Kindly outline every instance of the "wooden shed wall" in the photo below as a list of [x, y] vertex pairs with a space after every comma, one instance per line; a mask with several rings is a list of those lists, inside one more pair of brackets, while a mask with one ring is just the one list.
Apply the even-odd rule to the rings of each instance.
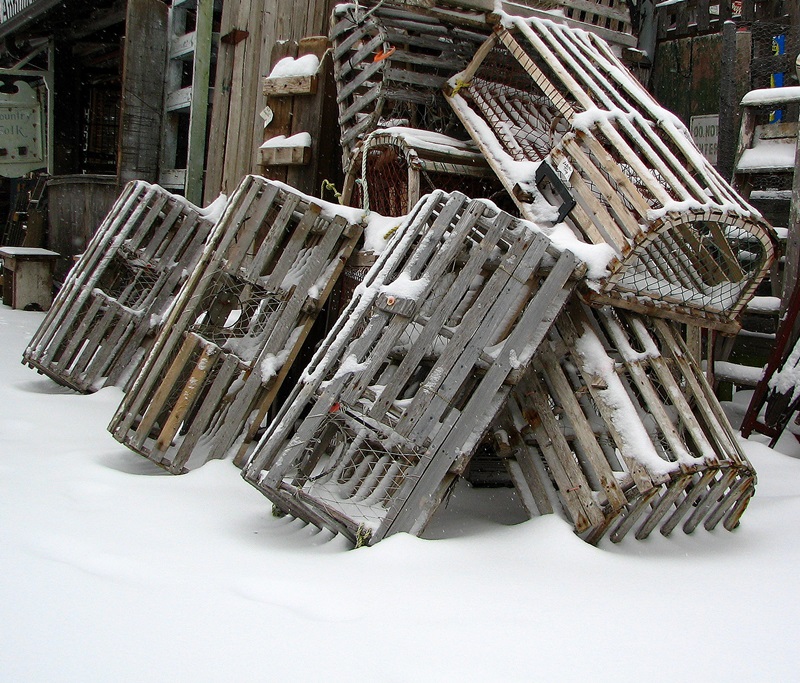
[[269, 72], [271, 51], [277, 41], [298, 40], [306, 36], [327, 34], [330, 12], [335, 0], [310, 0], [306, 2], [283, 0], [225, 0], [221, 22], [219, 48], [205, 186], [205, 202], [210, 201], [220, 193], [231, 193], [246, 174], [259, 172], [259, 147], [263, 139], [264, 122], [260, 114], [267, 103], [261, 87], [261, 78]]

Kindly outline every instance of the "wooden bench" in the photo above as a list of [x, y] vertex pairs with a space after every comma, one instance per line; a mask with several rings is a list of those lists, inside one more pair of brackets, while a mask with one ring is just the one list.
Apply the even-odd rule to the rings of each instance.
[[3, 264], [3, 303], [15, 309], [36, 310], [45, 311], [49, 309], [53, 299], [53, 266], [60, 255], [48, 249], [7, 246], [0, 248], [0, 258]]

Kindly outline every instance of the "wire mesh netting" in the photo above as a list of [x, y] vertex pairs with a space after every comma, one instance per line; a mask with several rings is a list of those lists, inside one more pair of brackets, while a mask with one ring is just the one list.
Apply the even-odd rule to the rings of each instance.
[[263, 336], [268, 333], [270, 320], [274, 316], [280, 314], [285, 307], [288, 299], [288, 292], [272, 292], [257, 284], [226, 272], [219, 277], [210, 290], [204, 296], [196, 310], [197, 318], [188, 329], [203, 339], [216, 345], [225, 350], [234, 352], [244, 361], [252, 361], [264, 342]]
[[[516, 161], [530, 160], [535, 161], [544, 159], [569, 128], [568, 122], [553, 101], [531, 77], [518, 61], [509, 58], [508, 49], [502, 45], [495, 45], [482, 63], [467, 89], [463, 91], [465, 97], [497, 133], [504, 150]], [[549, 69], [543, 62], [536, 67]]]
[[721, 221], [715, 220], [682, 221], [676, 224], [666, 224], [657, 231], [657, 237], [640, 244], [626, 261], [627, 266], [616, 282], [617, 289], [650, 296], [659, 300], [713, 313], [729, 310], [740, 298], [745, 287], [759, 275], [767, 256], [764, 251], [764, 245], [736, 225]]
[[[795, 59], [800, 52], [800, 27], [777, 23], [755, 21], [750, 24], [752, 55], [750, 66], [750, 77], [751, 89], [792, 86], [798, 85], [796, 71], [794, 67]], [[797, 121], [796, 107], [794, 116], [789, 115], [787, 120]]]
[[377, 425], [360, 421], [358, 415], [349, 413], [346, 408], [338, 407], [336, 411], [327, 416], [319, 426], [316, 434], [308, 441], [304, 451], [294, 467], [286, 476], [293, 486], [326, 510], [358, 521], [362, 531], [377, 528], [390, 510], [396, 495], [404, 484], [419, 476], [414, 470], [421, 458], [409, 445], [404, 450], [400, 443], [388, 448], [390, 434], [376, 430]]
[[138, 309], [152, 292], [161, 275], [156, 263], [129, 259], [118, 253], [113, 256], [113, 261], [101, 277], [98, 283], [98, 287], [108, 299], [114, 300], [121, 305], [133, 309]]
[[366, 183], [368, 193], [362, 188], [362, 196], [368, 196], [369, 208], [384, 216], [402, 216], [409, 212], [409, 164], [403, 150], [397, 146], [387, 144], [374, 146], [366, 150], [366, 178], [361, 181]]
[[492, 200], [505, 210], [516, 213], [516, 209], [498, 179], [484, 164], [469, 166], [459, 165], [457, 159], [445, 164], [423, 159], [426, 150], [412, 148], [400, 141], [382, 141], [366, 146], [366, 176], [361, 181], [359, 201], [368, 201], [368, 208], [385, 216], [404, 216], [419, 198], [437, 189], [447, 192], [456, 191], [462, 192], [473, 198], [483, 198]]

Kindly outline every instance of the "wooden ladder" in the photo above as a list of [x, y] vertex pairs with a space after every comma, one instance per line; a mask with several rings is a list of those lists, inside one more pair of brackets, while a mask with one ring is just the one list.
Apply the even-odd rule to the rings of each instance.
[[[800, 312], [800, 287], [795, 286], [788, 308], [779, 328], [772, 353], [752, 397], [742, 422], [740, 434], [747, 439], [754, 430], [771, 438], [770, 447], [774, 447], [794, 414], [800, 406], [800, 401], [794, 397], [794, 391], [785, 391], [770, 386], [775, 375], [785, 370], [789, 366], [796, 365], [796, 348], [800, 335], [800, 326], [797, 319]], [[758, 417], [765, 405], [766, 409], [763, 420]]]
[[[742, 116], [739, 139], [735, 160], [733, 186], [744, 198], [749, 200], [755, 185], [766, 176], [789, 176], [792, 188], [787, 233], [785, 269], [781, 288], [773, 287], [774, 293], [781, 296], [783, 300], [782, 310], [785, 310], [800, 268], [800, 174], [796, 173], [797, 161], [800, 157], [800, 121], [764, 122], [766, 112], [800, 103], [800, 86], [752, 90], [741, 100]], [[800, 56], [798, 56], [796, 66], [800, 78]]]
[[[732, 182], [735, 189], [750, 202], [754, 187], [764, 184], [764, 178], [785, 176], [784, 185], [791, 178], [788, 217], [772, 206], [771, 213], [780, 214], [780, 221], [786, 220], [786, 240], [779, 234], [780, 248], [784, 255], [782, 275], [778, 269], [781, 260], [776, 260], [771, 273], [771, 295], [780, 298], [780, 313], [784, 316], [794, 304], [794, 291], [800, 269], [800, 173], [795, 172], [800, 156], [800, 123], [794, 121], [770, 123], [766, 122], [772, 110], [782, 109], [800, 102], [800, 86], [751, 90], [741, 101], [742, 119]], [[752, 374], [742, 374], [742, 369], [725, 362], [732, 353], [736, 338], [731, 336], [721, 344], [717, 352], [714, 373], [717, 380], [727, 380], [739, 385], [757, 387], [753, 403], [760, 401], [759, 409], [766, 399], [766, 388], [762, 386], [764, 379], [756, 381]], [[781, 329], [786, 325], [778, 324], [775, 348], [764, 369], [764, 376], [776, 370], [788, 341], [781, 341]], [[749, 309], [759, 317], [764, 313], [758, 313], [758, 306]], [[777, 315], [779, 311], [770, 309], [766, 315]], [[800, 76], [800, 56], [797, 57], [797, 69]], [[760, 399], [756, 399], [760, 391], [764, 394]], [[766, 322], [767, 328], [774, 324]]]
[[212, 56], [214, 0], [173, 0], [169, 13], [169, 39], [164, 102], [164, 126], [160, 164], [159, 184], [170, 191], [183, 193], [190, 202], [200, 205], [202, 200], [206, 137], [210, 92], [209, 80]]

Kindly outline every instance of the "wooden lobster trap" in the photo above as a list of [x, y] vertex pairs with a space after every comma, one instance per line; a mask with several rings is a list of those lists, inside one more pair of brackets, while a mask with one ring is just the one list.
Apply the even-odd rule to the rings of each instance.
[[710, 531], [721, 522], [728, 531], [736, 527], [755, 489], [755, 472], [739, 447], [716, 397], [671, 322], [611, 308], [591, 309], [573, 300], [559, 317], [534, 358], [532, 369], [515, 387], [495, 431], [495, 442], [531, 515], [544, 514], [557, 507], [564, 510], [583, 539], [596, 544], [606, 533], [616, 543], [636, 526], [635, 538], [644, 539], [658, 526], [666, 536], [682, 521], [685, 533], [691, 533], [701, 522]]
[[753, 293], [773, 260], [772, 230], [700, 154], [682, 123], [658, 105], [599, 37], [542, 20], [506, 17], [463, 72], [448, 81], [449, 102], [517, 203], [523, 215], [542, 224], [542, 197], [553, 207], [552, 222], [565, 222], [588, 243], [611, 245], [616, 256], [599, 291], [586, 293], [594, 301], [720, 329], [735, 329], [734, 320]]
[[471, 140], [463, 141], [438, 133], [402, 127], [394, 127], [376, 131], [367, 136], [360, 151], [360, 164], [355, 165], [351, 172], [361, 171], [350, 203], [356, 203], [366, 210], [374, 211], [384, 216], [402, 216], [408, 214], [422, 196], [435, 190], [459, 191], [469, 196], [491, 199], [505, 209], [516, 210], [504, 189], [478, 149]]
[[420, 202], [386, 248], [304, 372], [303, 378], [256, 448], [242, 475], [284, 511], [345, 535], [356, 544], [373, 543], [397, 531], [420, 533], [458, 473], [463, 471], [513, 386], [524, 373], [551, 324], [585, 270], [572, 253], [555, 249], [547, 238], [485, 202], [436, 191]]
[[200, 256], [212, 226], [197, 207], [157, 186], [134, 180], [128, 184], [72, 269], [42, 323], [23, 354], [23, 362], [52, 378], [57, 382], [81, 392], [92, 392], [106, 385], [118, 385], [127, 390], [131, 378], [152, 345], [164, 315]]
[[350, 221], [362, 213], [313, 201], [283, 185], [250, 175], [241, 182], [209, 240], [203, 256], [171, 310], [164, 330], [108, 428], [116, 439], [174, 473], [181, 473], [227, 454], [235, 444], [243, 455], [257, 434], [291, 366], [363, 229]]
[[356, 3], [339, 5], [334, 8], [330, 33], [339, 112], [339, 121], [345, 171], [352, 162], [354, 153], [362, 139], [382, 125], [402, 125], [443, 133], [450, 133], [458, 124], [440, 91], [447, 79], [465, 66], [489, 32], [481, 16], [449, 12], [449, 18], [428, 15], [379, 3], [372, 8]]

